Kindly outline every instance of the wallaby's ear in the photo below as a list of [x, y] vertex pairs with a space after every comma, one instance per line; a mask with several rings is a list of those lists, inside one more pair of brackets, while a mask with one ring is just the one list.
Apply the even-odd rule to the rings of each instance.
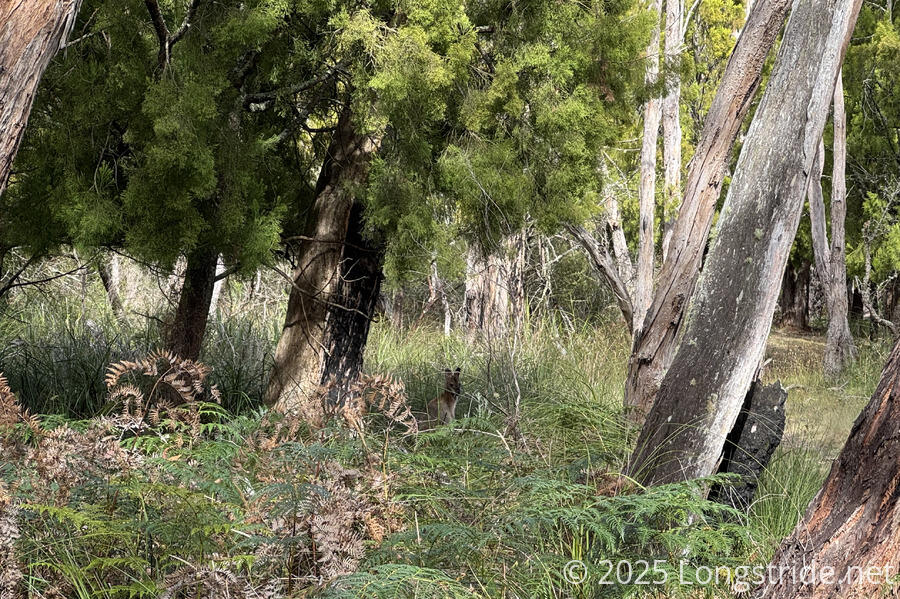
[[455, 370], [455, 373], [458, 374], [461, 372], [461, 368], [459, 367], [458, 366]]

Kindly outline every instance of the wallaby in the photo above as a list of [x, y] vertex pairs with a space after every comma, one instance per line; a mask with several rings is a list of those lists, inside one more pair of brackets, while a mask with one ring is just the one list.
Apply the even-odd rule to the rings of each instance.
[[428, 424], [433, 426], [439, 424], [446, 424], [455, 419], [455, 410], [458, 398], [461, 391], [460, 378], [460, 368], [457, 368], [453, 371], [446, 369], [443, 370], [445, 377], [444, 391], [438, 396], [431, 400], [427, 405]]

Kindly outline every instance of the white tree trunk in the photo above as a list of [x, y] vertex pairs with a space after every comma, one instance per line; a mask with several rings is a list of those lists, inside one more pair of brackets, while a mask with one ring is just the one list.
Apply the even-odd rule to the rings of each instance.
[[802, 211], [810, 172], [823, 131], [846, 44], [855, 23], [861, 0], [795, 0], [770, 81], [749, 131], [719, 219], [718, 231], [692, 302], [681, 345], [661, 385], [658, 397], [644, 424], [628, 469], [628, 474], [645, 484], [657, 484], [712, 475], [764, 352], [783, 273]]
[[[655, 204], [657, 147], [661, 116], [661, 101], [657, 98], [650, 98], [644, 107], [643, 138], [640, 160], [639, 207], [639, 246], [634, 301], [634, 318], [632, 330], [639, 330], [652, 300], [655, 250], [654, 234], [655, 228]], [[647, 68], [645, 78], [648, 83], [655, 83], [659, 74], [659, 61], [661, 0], [651, 0], [650, 7], [656, 18], [650, 43], [646, 51]]]
[[849, 327], [848, 316], [849, 305], [846, 280], [845, 231], [846, 209], [846, 117], [842, 77], [839, 71], [834, 93], [834, 133], [831, 214], [832, 234], [830, 256], [830, 269], [826, 292], [829, 320], [824, 361], [824, 368], [826, 375], [835, 376], [841, 373], [847, 365], [855, 359], [856, 350]]
[[667, 258], [678, 207], [681, 201], [682, 133], [680, 118], [681, 85], [679, 72], [681, 48], [683, 36], [682, 27], [683, 9], [682, 0], [666, 0], [665, 54], [667, 67], [674, 75], [669, 81], [670, 86], [662, 104], [663, 145], [664, 149], [664, 223], [662, 245], [662, 258], [664, 262]]
[[664, 375], [674, 357], [678, 335], [687, 301], [691, 295], [699, 272], [728, 162], [741, 125], [751, 106], [760, 82], [763, 66], [785, 19], [791, 0], [758, 0], [736, 44], [706, 118], [697, 149], [688, 169], [684, 197], [675, 226], [669, 255], [661, 270], [656, 293], [641, 332], [635, 335], [632, 352], [629, 361], [625, 392], [625, 405], [634, 420], [641, 421], [652, 405]]

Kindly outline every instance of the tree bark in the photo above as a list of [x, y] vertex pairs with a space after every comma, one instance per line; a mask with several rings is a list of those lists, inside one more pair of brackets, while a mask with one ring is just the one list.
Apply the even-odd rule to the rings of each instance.
[[850, 330], [848, 319], [849, 302], [847, 292], [845, 242], [846, 196], [846, 117], [842, 77], [839, 71], [834, 93], [834, 132], [832, 189], [831, 206], [831, 228], [832, 232], [829, 276], [826, 287], [827, 307], [829, 316], [824, 363], [825, 375], [833, 377], [839, 375], [856, 356], [856, 350]]
[[739, 416], [726, 441], [722, 459], [717, 470], [719, 474], [727, 473], [740, 475], [741, 481], [731, 486], [712, 486], [708, 498], [745, 512], [749, 509], [759, 484], [759, 479], [781, 442], [785, 426], [785, 405], [788, 392], [778, 383], [763, 385], [757, 379], [750, 387]]
[[664, 221], [662, 245], [662, 258], [664, 263], [668, 256], [678, 205], [681, 199], [682, 133], [680, 117], [681, 83], [678, 70], [683, 36], [682, 29], [682, 0], [666, 0], [666, 18], [664, 51], [668, 70], [675, 75], [668, 80], [670, 86], [667, 94], [663, 100], [662, 113], [664, 160]]
[[217, 252], [201, 248], [192, 251], [187, 257], [184, 280], [173, 320], [169, 326], [167, 333], [166, 349], [185, 359], [198, 360], [207, 324], [216, 275]]
[[661, 386], [658, 397], [644, 424], [627, 472], [642, 483], [654, 485], [713, 474], [727, 435], [734, 424], [757, 367], [763, 357], [779, 287], [804, 204], [809, 175], [824, 126], [845, 47], [855, 23], [861, 0], [795, 0], [772, 76], [749, 130], [719, 220], [718, 230], [692, 303], [682, 342]]
[[786, 268], [782, 280], [779, 297], [780, 315], [777, 325], [801, 331], [807, 331], [809, 327], [809, 298], [811, 278], [810, 265], [806, 260], [798, 268], [789, 263]]
[[209, 308], [209, 317], [212, 318], [217, 314], [218, 304], [222, 287], [225, 281], [224, 275], [226, 271], [226, 269], [221, 253], [217, 258], [217, 262], [215, 274], [215, 280]]
[[[631, 327], [635, 331], [639, 330], [652, 300], [655, 263], [655, 205], [657, 145], [661, 118], [661, 100], [653, 96], [644, 105], [642, 146], [640, 156], [639, 211], [639, 243], [635, 289], [633, 303], [634, 321]], [[662, 0], [650, 0], [650, 10], [656, 16], [650, 42], [646, 51], [647, 68], [645, 78], [648, 84], [656, 83], [659, 73], [660, 19], [662, 10]]]
[[510, 311], [510, 281], [511, 265], [503, 250], [508, 249], [508, 242], [503, 242], [499, 249], [485, 255], [483, 249], [475, 244], [470, 245], [467, 255], [467, 264], [465, 290], [466, 327], [470, 336], [480, 335], [487, 339], [496, 339], [505, 334], [509, 323]]
[[72, 28], [82, 0], [33, 0], [26, 2], [9, 0], [0, 4], [0, 195], [5, 191], [13, 161], [25, 130], [39, 82], [50, 61], [59, 49], [63, 47]]
[[[867, 580], [865, 575], [869, 567], [892, 568], [889, 576], [896, 576], [900, 550], [900, 528], [896, 524], [900, 514], [898, 487], [900, 480], [900, 437], [897, 433], [897, 423], [900, 419], [900, 343], [896, 343], [891, 353], [876, 391], [854, 424], [844, 447], [820, 490], [791, 535], [783, 541], [770, 564], [769, 572], [800, 572], [802, 568], [815, 562], [816, 575], [805, 581], [791, 576], [770, 576], [754, 595], [758, 599], [838, 598], [847, 599], [883, 596], [887, 576]], [[830, 583], [824, 576], [826, 567], [834, 572]], [[897, 596], [895, 587], [890, 595]]]
[[293, 275], [285, 323], [275, 353], [274, 363], [265, 398], [266, 403], [283, 411], [292, 411], [304, 402], [318, 387], [322, 378], [326, 353], [326, 325], [330, 307], [338, 297], [343, 252], [353, 205], [355, 188], [367, 178], [371, 160], [379, 144], [368, 136], [359, 134], [354, 129], [350, 110], [345, 110], [341, 115], [318, 179], [314, 204], [305, 232], [305, 239], [301, 245]]
[[125, 319], [125, 311], [123, 302], [119, 292], [120, 276], [120, 271], [118, 257], [114, 254], [108, 257], [100, 256], [97, 260], [96, 265], [99, 276], [104, 287], [111, 310], [117, 320], [122, 321]]
[[361, 202], [354, 202], [351, 208], [340, 268], [338, 287], [328, 308], [324, 337], [325, 355], [320, 383], [332, 383], [339, 392], [345, 391], [358, 377], [362, 370], [364, 350], [380, 293], [383, 278], [384, 246], [364, 235], [364, 211]]
[[730, 57], [721, 82], [706, 117], [697, 150], [688, 168], [684, 196], [674, 228], [669, 254], [658, 277], [657, 291], [640, 331], [635, 335], [628, 367], [625, 390], [625, 405], [634, 421], [640, 422], [652, 406], [664, 375], [674, 357], [685, 305], [691, 296], [701, 265], [722, 183], [734, 143], [758, 89], [764, 64], [784, 21], [790, 0], [759, 0], [755, 5]]

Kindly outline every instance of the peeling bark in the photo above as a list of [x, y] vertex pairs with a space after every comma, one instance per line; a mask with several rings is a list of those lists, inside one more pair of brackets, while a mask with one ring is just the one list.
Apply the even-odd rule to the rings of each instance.
[[718, 230], [694, 296], [680, 346], [644, 425], [627, 469], [629, 475], [643, 483], [652, 485], [706, 476], [714, 472], [726, 438], [732, 429], [765, 348], [781, 280], [802, 211], [810, 173], [845, 50], [862, 0], [795, 0], [772, 76], [749, 130], [719, 220]]
[[674, 357], [685, 305], [691, 296], [701, 265], [716, 205], [734, 143], [758, 89], [764, 64], [784, 21], [790, 0], [758, 0], [735, 46], [705, 120], [698, 147], [688, 169], [684, 196], [673, 231], [669, 254], [661, 269], [653, 302], [639, 332], [635, 335], [626, 378], [625, 405], [634, 420], [640, 422], [652, 406], [664, 375]]
[[[900, 514], [898, 487], [900, 481], [900, 438], [897, 434], [897, 423], [900, 419], [900, 343], [896, 343], [892, 351], [875, 392], [853, 426], [846, 443], [823, 485], [791, 535], [783, 541], [770, 564], [769, 571], [800, 572], [803, 567], [814, 563], [817, 574], [804, 580], [787, 575], [771, 577], [753, 595], [758, 599], [855, 599], [881, 596], [887, 590], [891, 596], [896, 596], [896, 587], [892, 593], [885, 587], [886, 575], [868, 579], [864, 576], [871, 566], [883, 571], [890, 566], [890, 576], [896, 576], [900, 552], [900, 528], [896, 525]], [[827, 567], [834, 573], [829, 585], [823, 574]]]
[[39, 82], [51, 59], [64, 44], [72, 28], [82, 0], [31, 0], [27, 2], [7, 0], [0, 4], [0, 195], [5, 190], [13, 161], [25, 130]]

